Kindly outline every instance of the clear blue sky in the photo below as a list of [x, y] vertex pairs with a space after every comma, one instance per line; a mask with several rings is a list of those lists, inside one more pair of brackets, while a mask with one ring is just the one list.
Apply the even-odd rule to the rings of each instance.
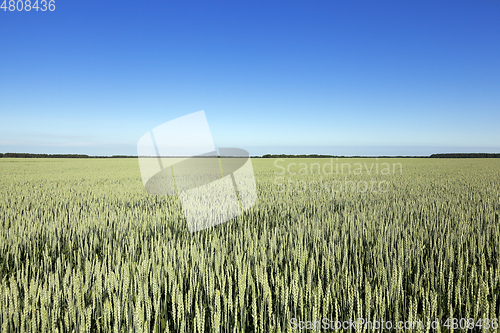
[[56, 0], [55, 12], [12, 12], [0, 10], [0, 152], [79, 153], [94, 155], [136, 154], [136, 142], [144, 133], [165, 122], [204, 109], [217, 147], [247, 148], [252, 154], [276, 153], [415, 154], [450, 151], [479, 151], [500, 152], [500, 0], [415, 0], [241, 1], [136, 1]]

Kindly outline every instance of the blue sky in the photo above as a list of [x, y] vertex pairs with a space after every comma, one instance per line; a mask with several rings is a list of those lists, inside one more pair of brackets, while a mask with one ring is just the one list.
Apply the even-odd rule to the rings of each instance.
[[81, 153], [93, 155], [136, 154], [136, 143], [143, 134], [162, 123], [204, 109], [217, 147], [246, 148], [253, 155], [269, 153], [312, 153], [425, 155], [436, 152], [475, 151], [500, 152], [500, 0], [417, 1], [413, 0], [379, 1], [338, 0], [318, 1], [134, 1], [56, 0], [55, 12], [14, 12], [0, 10], [0, 152]]

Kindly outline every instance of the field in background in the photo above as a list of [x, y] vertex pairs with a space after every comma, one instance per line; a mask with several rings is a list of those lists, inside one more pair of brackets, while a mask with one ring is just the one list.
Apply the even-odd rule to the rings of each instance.
[[[291, 332], [290, 320], [353, 320], [360, 318], [397, 322], [439, 319], [443, 325], [447, 318], [500, 318], [500, 160], [491, 159], [252, 159], [259, 196], [256, 205], [241, 216], [221, 225], [192, 234], [188, 231], [179, 200], [175, 197], [160, 197], [147, 194], [143, 189], [137, 159], [9, 159], [0, 159], [0, 326], [3, 332]], [[320, 170], [313, 164], [349, 163], [352, 174], [328, 174], [329, 167]], [[391, 174], [367, 173], [373, 163], [390, 165]], [[354, 175], [355, 163], [360, 163], [363, 173]], [[401, 172], [392, 172], [393, 163], [401, 163]], [[343, 184], [343, 190], [320, 184]], [[308, 174], [297, 174], [305, 162]], [[365, 191], [363, 182], [376, 184]]]

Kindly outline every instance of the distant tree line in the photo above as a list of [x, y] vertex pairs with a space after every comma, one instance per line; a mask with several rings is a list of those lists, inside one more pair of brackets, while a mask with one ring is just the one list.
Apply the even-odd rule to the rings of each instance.
[[297, 155], [283, 154], [266, 154], [261, 157], [264, 158], [428, 158], [428, 156], [353, 156], [333, 155], [311, 154], [306, 155], [306, 154]]
[[22, 153], [0, 153], [0, 158], [137, 158], [137, 156], [118, 155], [108, 156], [91, 156], [83, 154], [44, 154]]
[[434, 154], [430, 155], [430, 158], [500, 158], [500, 153], [443, 153], [439, 154]]
[[[441, 153], [437, 154], [433, 154], [429, 156], [341, 156], [317, 154], [308, 154], [310, 155], [303, 154], [299, 155], [281, 154], [266, 154], [261, 157], [264, 158], [365, 158], [369, 157], [374, 158], [374, 157], [381, 158], [500, 158], [500, 153]], [[122, 155], [104, 156], [92, 156], [81, 154], [43, 154], [21, 153], [0, 153], [0, 158], [137, 158], [137, 156]], [[252, 156], [252, 158], [260, 158], [260, 156]]]
[[307, 155], [301, 154], [303, 155], [298, 155], [280, 154], [266, 154], [261, 157], [263, 158], [324, 158], [339, 157], [341, 156], [325, 155], [311, 154]]

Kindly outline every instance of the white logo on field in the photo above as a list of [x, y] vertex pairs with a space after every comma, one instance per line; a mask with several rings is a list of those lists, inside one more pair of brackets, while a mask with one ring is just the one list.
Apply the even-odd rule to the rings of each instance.
[[257, 199], [255, 180], [250, 157], [246, 150], [235, 148], [219, 148], [219, 159], [205, 115], [204, 111], [199, 111], [167, 122], [155, 128], [141, 137], [137, 144], [138, 158], [143, 182], [146, 192], [157, 195], [173, 195], [177, 193], [181, 201], [190, 232], [194, 232], [217, 225], [237, 216], [254, 205]]

